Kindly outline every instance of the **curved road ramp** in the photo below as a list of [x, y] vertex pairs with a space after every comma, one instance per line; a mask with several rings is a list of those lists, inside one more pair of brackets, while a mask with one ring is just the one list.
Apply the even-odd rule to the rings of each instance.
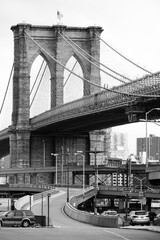
[[[84, 223], [102, 227], [115, 228], [117, 228], [123, 225], [123, 220], [118, 216], [110, 216], [96, 215], [93, 213], [91, 213], [83, 211], [77, 209], [77, 206], [81, 203], [94, 196], [95, 192], [94, 188], [92, 188], [84, 193], [73, 197], [69, 199], [69, 202], [65, 203], [64, 207], [64, 211], [69, 217], [73, 219]], [[28, 207], [30, 202], [30, 204], [38, 200], [42, 197], [42, 193], [38, 194], [36, 194], [31, 197], [28, 195], [21, 198], [16, 202], [16, 206], [14, 206], [18, 209], [22, 209], [27, 205]], [[43, 195], [46, 196], [49, 194], [55, 194], [59, 191], [55, 189], [51, 189], [51, 190], [43, 192]]]
[[88, 191], [88, 195], [86, 191], [84, 197], [82, 194], [71, 198], [70, 201], [65, 204], [64, 209], [65, 213], [71, 218], [78, 221], [85, 223], [90, 224], [97, 226], [104, 227], [113, 228], [117, 228], [123, 225], [123, 220], [118, 216], [111, 216], [95, 215], [94, 213], [90, 213], [83, 211], [77, 209], [76, 206], [81, 202], [85, 201], [87, 198], [87, 196], [91, 196], [93, 194], [94, 196], [94, 190], [90, 191]]

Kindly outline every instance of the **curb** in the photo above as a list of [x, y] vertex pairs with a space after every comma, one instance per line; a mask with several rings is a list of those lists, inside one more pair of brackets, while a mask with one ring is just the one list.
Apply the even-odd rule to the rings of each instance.
[[124, 229], [131, 229], [135, 230], [133, 229], [138, 230], [145, 230], [155, 232], [159, 232], [160, 234], [160, 226], [148, 226], [150, 227], [142, 226], [137, 226], [139, 227], [135, 226], [137, 227], [133, 226], [124, 226], [119, 228]]

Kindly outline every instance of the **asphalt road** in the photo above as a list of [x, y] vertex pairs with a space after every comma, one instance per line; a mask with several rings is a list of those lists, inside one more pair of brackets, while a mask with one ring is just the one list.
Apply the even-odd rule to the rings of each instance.
[[[0, 231], [0, 240], [33, 240], [76, 240], [121, 240], [119, 239], [128, 240], [159, 240], [160, 233], [152, 232], [144, 230], [125, 229], [103, 228], [93, 226], [81, 223], [73, 220], [66, 216], [63, 211], [63, 206], [66, 200], [66, 195], [65, 191], [60, 191], [57, 195], [50, 197], [50, 203], [49, 208], [50, 210], [49, 217], [51, 227], [35, 228], [2, 228]], [[42, 209], [41, 200], [32, 206], [33, 211], [36, 215], [40, 215]], [[43, 207], [44, 213], [47, 217], [47, 199], [44, 199]], [[74, 189], [70, 189], [70, 194], [78, 194], [80, 190]]]

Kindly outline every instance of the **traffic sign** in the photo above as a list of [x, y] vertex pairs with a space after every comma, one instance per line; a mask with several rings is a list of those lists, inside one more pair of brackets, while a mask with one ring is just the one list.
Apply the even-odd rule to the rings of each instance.
[[126, 187], [124, 188], [123, 189], [124, 193], [128, 193], [132, 191], [132, 188], [130, 187]]

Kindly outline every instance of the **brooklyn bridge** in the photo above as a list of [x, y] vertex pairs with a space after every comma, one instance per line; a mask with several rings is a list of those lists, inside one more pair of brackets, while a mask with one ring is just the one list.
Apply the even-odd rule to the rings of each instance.
[[[11, 183], [17, 183], [21, 184], [25, 182], [31, 184], [35, 181], [35, 174], [33, 177], [33, 168], [36, 175], [36, 180], [40, 183], [51, 184], [56, 183], [56, 167], [62, 165], [62, 158], [64, 163], [63, 170], [67, 173], [69, 164], [77, 152], [83, 154], [86, 167], [90, 165], [90, 145], [89, 132], [95, 130], [113, 127], [129, 123], [137, 122], [148, 117], [148, 120], [155, 120], [160, 118], [159, 104], [160, 102], [160, 72], [152, 73], [142, 68], [143, 71], [147, 72], [145, 76], [135, 80], [130, 79], [109, 68], [100, 62], [100, 42], [106, 42], [101, 39], [102, 27], [70, 27], [61, 25], [47, 26], [36, 26], [29, 24], [19, 24], [11, 27], [14, 37], [14, 63], [11, 73], [11, 77], [13, 74], [13, 98], [12, 121], [11, 125], [0, 131], [0, 157], [10, 156], [11, 165], [10, 169], [1, 171], [1, 175], [9, 174]], [[30, 96], [31, 95], [30, 84], [30, 75], [32, 66], [35, 60], [38, 56], [42, 57], [48, 68], [50, 73], [50, 110], [45, 111], [36, 116], [31, 117], [30, 110], [32, 103]], [[64, 70], [77, 77], [83, 82], [83, 97], [72, 102], [64, 103]], [[160, 170], [159, 165], [156, 168], [148, 166], [144, 170], [147, 174], [149, 180], [154, 181], [160, 181]], [[118, 82], [119, 84], [113, 87], [102, 86], [100, 73], [101, 71]], [[72, 56], [80, 66], [83, 74], [81, 75], [74, 72], [74, 68], [68, 68], [67, 63]], [[72, 172], [83, 172], [76, 166], [72, 166]], [[89, 174], [86, 173], [85, 183], [89, 184]], [[53, 162], [51, 152], [56, 157], [57, 163]], [[94, 154], [98, 154], [98, 149], [95, 149]], [[92, 172], [91, 167], [88, 171]]]

